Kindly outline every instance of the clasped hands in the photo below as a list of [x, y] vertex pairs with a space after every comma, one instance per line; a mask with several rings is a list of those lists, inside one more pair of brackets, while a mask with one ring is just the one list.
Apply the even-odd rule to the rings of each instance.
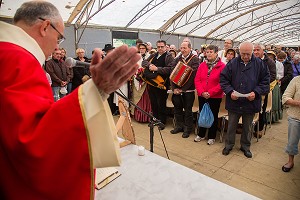
[[174, 90], [174, 94], [177, 95], [181, 94], [182, 92], [182, 90], [178, 88], [175, 88]]
[[67, 85], [69, 83], [66, 81], [61, 81], [61, 87], [63, 87]]
[[149, 66], [149, 70], [152, 71], [157, 71], [158, 69], [154, 64], [150, 64]]
[[202, 97], [206, 98], [204, 99], [209, 99], [210, 98], [210, 94], [207, 92], [203, 92], [202, 95]]
[[129, 78], [135, 74], [138, 68], [137, 62], [142, 58], [137, 52], [137, 47], [131, 47], [129, 49], [127, 45], [122, 45], [121, 47], [117, 48], [109, 54], [102, 60], [102, 55], [100, 49], [95, 49], [92, 59], [90, 67], [90, 71], [92, 76], [92, 80], [99, 89], [108, 94], [112, 93], [121, 87]]

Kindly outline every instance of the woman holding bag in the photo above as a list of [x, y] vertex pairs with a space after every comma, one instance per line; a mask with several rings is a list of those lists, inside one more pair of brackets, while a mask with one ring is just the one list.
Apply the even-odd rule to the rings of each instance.
[[[199, 112], [201, 112], [203, 105], [207, 102], [209, 105], [214, 117], [214, 121], [212, 125], [208, 131], [208, 139], [207, 144], [212, 145], [215, 141], [217, 129], [218, 115], [220, 105], [222, 98], [224, 94], [221, 88], [219, 83], [220, 79], [220, 74], [224, 68], [225, 65], [218, 56], [218, 47], [214, 45], [209, 45], [206, 49], [206, 55], [207, 57], [205, 61], [201, 63], [197, 71], [195, 79], [195, 86], [197, 91], [199, 103]], [[205, 136], [207, 128], [199, 127], [198, 131], [197, 136], [193, 141], [198, 142], [205, 139]]]

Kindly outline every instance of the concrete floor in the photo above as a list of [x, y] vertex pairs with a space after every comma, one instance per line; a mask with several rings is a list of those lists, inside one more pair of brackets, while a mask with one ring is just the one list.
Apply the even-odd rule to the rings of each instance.
[[[240, 134], [236, 136], [236, 144], [234, 148], [228, 156], [224, 156], [221, 152], [224, 147], [224, 143], [219, 143], [219, 133], [215, 144], [211, 145], [207, 145], [205, 140], [198, 143], [193, 142], [195, 136], [193, 134], [187, 139], [182, 138], [180, 133], [173, 135], [169, 133], [172, 128], [172, 118], [169, 118], [166, 128], [160, 132], [165, 143], [167, 151], [171, 160], [229, 185], [263, 199], [293, 200], [300, 199], [300, 156], [295, 156], [295, 167], [288, 173], [284, 173], [281, 169], [282, 165], [286, 163], [288, 159], [287, 155], [284, 151], [287, 141], [287, 116], [284, 110], [284, 117], [280, 122], [272, 124], [271, 128], [267, 128], [266, 134], [257, 143], [256, 138], [252, 139], [251, 151], [254, 157], [248, 160], [239, 149]], [[146, 149], [150, 150], [149, 137], [149, 128], [147, 123], [138, 123], [132, 120], [133, 127], [135, 134], [137, 145], [143, 145]], [[162, 140], [157, 128], [155, 128], [154, 145], [154, 153], [167, 158], [164, 148]]]

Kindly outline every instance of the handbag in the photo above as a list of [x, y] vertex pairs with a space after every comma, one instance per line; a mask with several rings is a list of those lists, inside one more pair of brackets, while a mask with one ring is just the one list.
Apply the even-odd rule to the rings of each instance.
[[205, 103], [203, 106], [201, 111], [199, 115], [198, 122], [198, 126], [201, 127], [206, 128], [210, 128], [212, 125], [214, 121], [214, 117], [212, 112], [208, 103]]

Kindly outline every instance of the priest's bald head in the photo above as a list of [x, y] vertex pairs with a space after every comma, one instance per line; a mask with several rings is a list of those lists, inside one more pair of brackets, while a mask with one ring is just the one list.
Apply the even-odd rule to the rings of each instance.
[[20, 8], [18, 8], [13, 19], [14, 24], [22, 29], [34, 39], [38, 43], [45, 55], [47, 58], [55, 49], [59, 48], [59, 44], [65, 39], [63, 35], [64, 29], [64, 24], [61, 16], [57, 8], [52, 4], [48, 2], [42, 1], [29, 1], [31, 2], [26, 2], [22, 4]]

